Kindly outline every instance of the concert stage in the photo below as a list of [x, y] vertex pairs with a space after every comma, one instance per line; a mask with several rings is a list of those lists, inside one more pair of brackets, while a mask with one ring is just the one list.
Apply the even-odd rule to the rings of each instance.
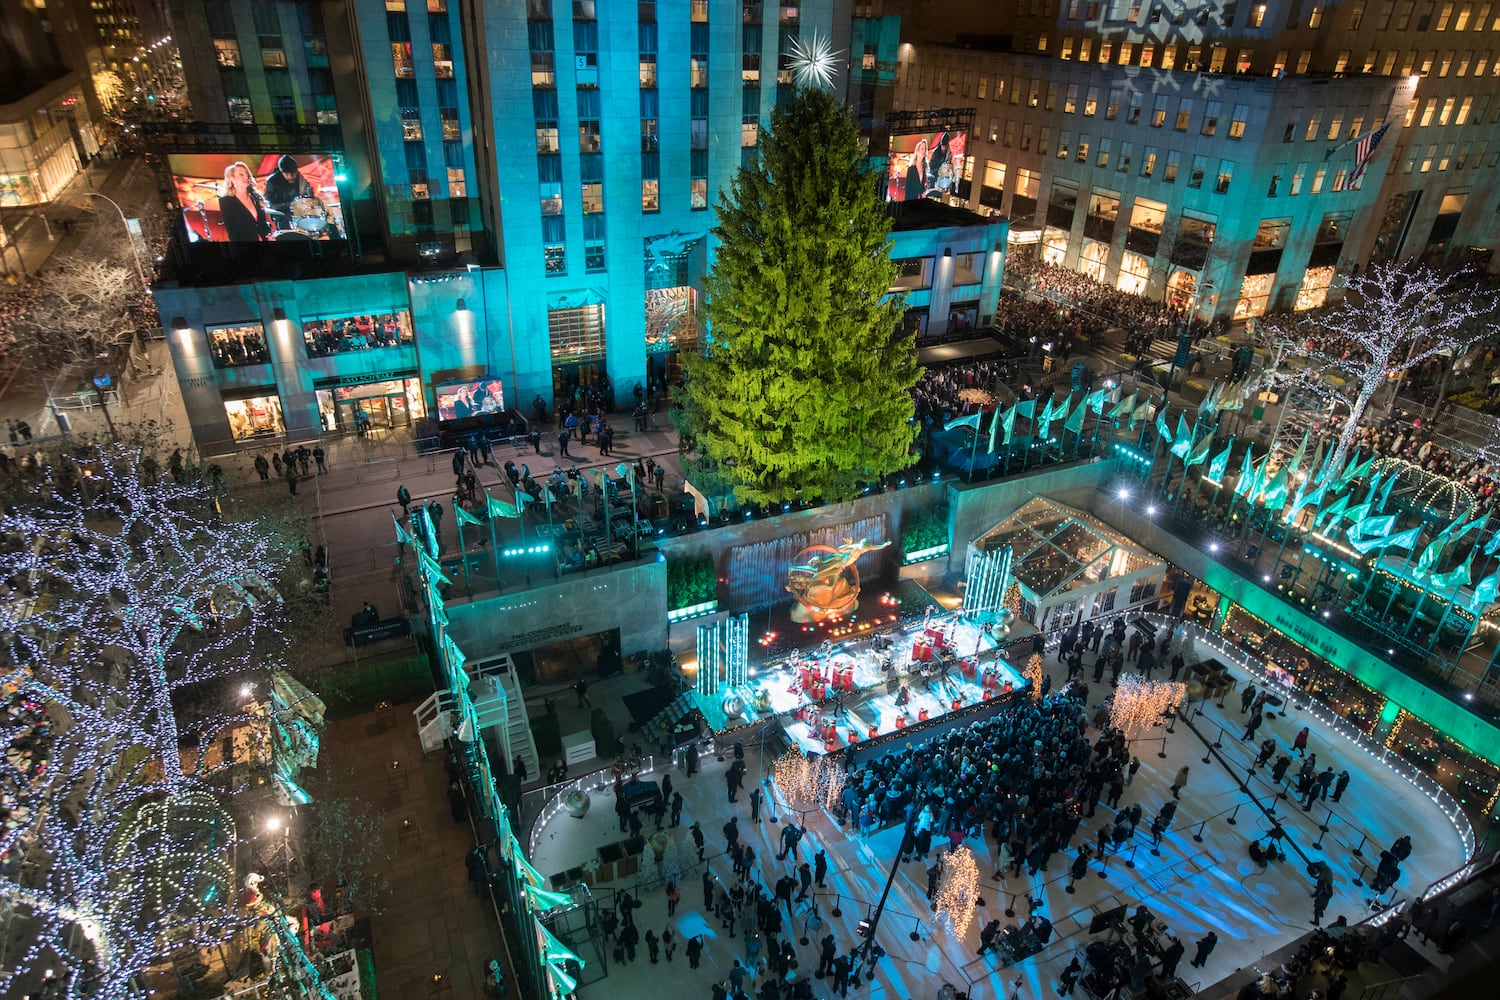
[[[827, 638], [815, 648], [793, 650], [750, 667], [746, 683], [721, 687], [715, 695], [697, 695], [698, 708], [715, 732], [779, 718], [788, 735], [810, 753], [835, 752], [998, 697], [1023, 686], [1022, 675], [1001, 656], [998, 639], [951, 612], [930, 613], [878, 635]], [[752, 632], [752, 649], [760, 642]]]

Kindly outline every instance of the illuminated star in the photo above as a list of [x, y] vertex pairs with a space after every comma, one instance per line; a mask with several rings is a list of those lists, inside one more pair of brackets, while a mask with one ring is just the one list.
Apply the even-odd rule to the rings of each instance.
[[831, 88], [835, 72], [838, 53], [832, 47], [831, 42], [827, 37], [815, 32], [809, 40], [793, 39], [791, 45], [791, 67], [798, 82], [803, 85]]

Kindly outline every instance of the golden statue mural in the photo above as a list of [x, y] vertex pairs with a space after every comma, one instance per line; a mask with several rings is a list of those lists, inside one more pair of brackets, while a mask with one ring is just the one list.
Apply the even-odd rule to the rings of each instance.
[[791, 614], [792, 620], [799, 623], [819, 622], [847, 615], [856, 607], [860, 591], [860, 580], [855, 563], [865, 553], [883, 549], [891, 545], [889, 541], [876, 543], [869, 539], [857, 541], [847, 537], [838, 548], [822, 545], [809, 546], [798, 553], [788, 571], [786, 588], [798, 602]]

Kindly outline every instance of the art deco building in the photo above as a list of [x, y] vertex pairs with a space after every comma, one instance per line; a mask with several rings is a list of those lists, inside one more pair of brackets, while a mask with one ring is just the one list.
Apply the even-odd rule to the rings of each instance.
[[[1335, 273], [1356, 269], [1374, 256], [1438, 255], [1491, 265], [1500, 227], [1495, 168], [1500, 160], [1500, 61], [1495, 57], [1500, 8], [1492, 4], [1382, 0], [1328, 4], [1301, 0], [1204, 3], [1035, 0], [1009, 5], [986, 20], [950, 18], [924, 29], [920, 3], [901, 50], [896, 106], [903, 109], [973, 106], [976, 113], [966, 204], [1011, 217], [1011, 249], [1034, 253], [1128, 290], [1177, 299], [1209, 316], [1244, 318], [1272, 309], [1309, 308], [1322, 303]], [[1381, 136], [1360, 178], [1355, 165], [1371, 136]]]

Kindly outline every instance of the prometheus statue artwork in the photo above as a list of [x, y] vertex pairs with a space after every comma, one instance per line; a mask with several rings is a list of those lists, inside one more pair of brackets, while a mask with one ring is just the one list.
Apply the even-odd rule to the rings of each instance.
[[799, 623], [818, 622], [846, 615], [857, 606], [860, 589], [860, 579], [855, 563], [864, 553], [885, 549], [891, 541], [876, 543], [869, 539], [857, 541], [848, 538], [837, 548], [824, 545], [808, 546], [796, 555], [788, 571], [786, 588], [798, 602], [791, 614], [792, 620]]

